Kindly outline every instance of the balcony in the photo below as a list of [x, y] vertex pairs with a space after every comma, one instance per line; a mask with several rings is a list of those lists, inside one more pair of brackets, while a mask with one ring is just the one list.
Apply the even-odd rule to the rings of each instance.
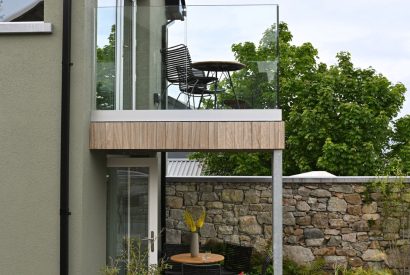
[[[157, 150], [266, 150], [283, 148], [284, 127], [278, 105], [278, 5], [251, 1], [244, 4], [220, 4], [216, 1], [205, 1], [206, 5], [147, 6], [137, 1], [129, 6], [101, 7], [96, 9], [96, 48], [94, 105], [91, 120], [90, 149], [134, 149]], [[176, 45], [185, 45], [191, 57], [189, 64], [183, 66], [178, 81], [172, 82], [167, 73], [165, 50]], [[189, 77], [191, 69], [196, 77], [213, 79], [205, 84], [198, 84]], [[208, 67], [213, 64], [241, 64], [231, 67]]]

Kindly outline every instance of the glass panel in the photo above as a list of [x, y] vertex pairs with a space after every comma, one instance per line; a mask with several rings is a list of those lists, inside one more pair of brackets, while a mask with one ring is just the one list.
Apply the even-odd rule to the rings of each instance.
[[114, 110], [116, 105], [116, 79], [115, 56], [115, 47], [116, 43], [115, 30], [115, 25], [116, 11], [115, 7], [103, 7], [98, 9], [97, 20], [97, 33], [96, 42], [97, 46], [96, 51], [96, 110]]
[[[246, 4], [229, 4], [174, 6], [144, 6], [141, 1], [137, 1], [137, 6], [103, 7], [97, 9], [97, 90], [96, 109], [103, 110], [174, 109], [215, 108], [255, 108], [264, 109], [277, 107], [278, 81], [278, 6], [273, 4], [255, 4], [250, 1]], [[174, 56], [179, 60], [169, 61], [164, 53], [165, 50], [181, 44], [187, 46], [187, 54]], [[181, 64], [181, 57], [189, 57], [187, 62]]]
[[119, 257], [128, 258], [129, 254], [128, 248], [130, 240], [136, 241], [134, 244], [141, 243], [141, 249], [147, 251], [147, 241], [140, 241], [148, 235], [148, 190], [149, 168], [109, 168], [108, 200], [107, 217], [107, 257], [114, 259]]

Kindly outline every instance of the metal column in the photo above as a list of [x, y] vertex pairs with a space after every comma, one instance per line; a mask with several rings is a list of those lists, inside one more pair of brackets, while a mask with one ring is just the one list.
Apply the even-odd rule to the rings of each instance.
[[283, 249], [282, 244], [283, 240], [282, 203], [282, 150], [274, 150], [272, 158], [272, 221], [273, 225], [272, 232], [273, 263], [274, 273], [276, 275], [283, 275], [282, 259], [283, 261]]

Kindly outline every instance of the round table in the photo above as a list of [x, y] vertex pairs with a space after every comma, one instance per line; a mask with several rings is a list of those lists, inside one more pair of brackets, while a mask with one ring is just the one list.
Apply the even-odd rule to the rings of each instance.
[[[235, 71], [241, 70], [241, 69], [245, 68], [245, 65], [239, 62], [233, 61], [201, 61], [199, 62], [195, 62], [191, 64], [192, 68], [203, 71], [207, 71], [209, 77], [210, 72], [212, 72], [216, 75], [213, 75], [218, 79], [218, 73], [219, 71], [223, 75], [227, 76], [233, 93], [235, 98], [237, 108], [240, 108], [240, 103], [236, 95], [231, 77], [230, 72]], [[217, 81], [215, 86], [215, 90], [217, 90], [218, 82], [218, 80]], [[215, 101], [215, 109], [216, 107], [216, 99]]]
[[209, 253], [207, 257], [206, 258], [206, 253], [199, 253], [199, 257], [191, 257], [191, 253], [183, 253], [181, 254], [177, 254], [170, 257], [170, 258], [173, 262], [185, 264], [209, 264], [216, 263], [220, 262], [224, 260], [224, 256], [219, 254]]
[[244, 64], [234, 61], [202, 61], [200, 62], [196, 62], [192, 63], [192, 67], [199, 70], [204, 71], [221, 72], [225, 72], [236, 71], [244, 68], [245, 66]]

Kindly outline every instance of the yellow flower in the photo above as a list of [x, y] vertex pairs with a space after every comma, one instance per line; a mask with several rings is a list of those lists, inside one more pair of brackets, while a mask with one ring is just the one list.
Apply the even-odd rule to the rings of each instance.
[[193, 218], [191, 213], [187, 210], [185, 210], [183, 215], [184, 221], [186, 225], [191, 232], [195, 232], [201, 228], [204, 224], [206, 213], [205, 211], [202, 211], [201, 215], [197, 221], [195, 222], [194, 218]]
[[196, 225], [198, 228], [202, 228], [203, 225], [205, 220], [206, 213], [204, 210], [201, 214], [201, 215], [198, 220], [197, 219]]
[[190, 212], [186, 210], [185, 209], [183, 217], [186, 225], [187, 225], [188, 229], [192, 232], [196, 232], [196, 225], [194, 220]]

